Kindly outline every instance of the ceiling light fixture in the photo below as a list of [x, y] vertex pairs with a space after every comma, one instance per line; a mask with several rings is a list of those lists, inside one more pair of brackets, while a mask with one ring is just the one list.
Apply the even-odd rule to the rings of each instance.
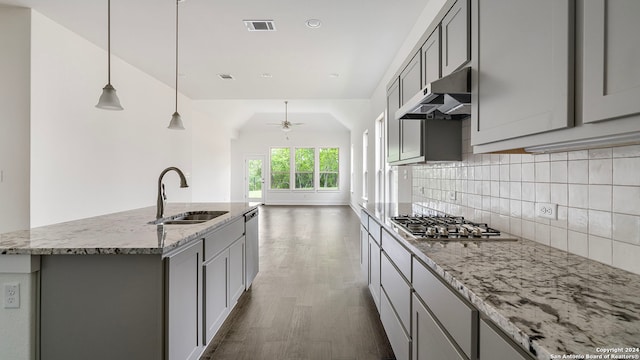
[[328, 77], [333, 78], [339, 78], [339, 74], [337, 73], [332, 73], [328, 75], [330, 76]]
[[317, 19], [308, 19], [305, 23], [308, 28], [315, 29], [321, 27], [322, 23], [321, 20]]
[[292, 125], [288, 120], [288, 101], [285, 101], [285, 119], [283, 123], [282, 124], [282, 131], [287, 132], [291, 131], [292, 129]]
[[175, 54], [176, 57], [175, 62], [175, 111], [172, 116], [168, 129], [177, 130], [184, 130], [183, 122], [179, 113], [178, 112], [178, 33], [178, 24], [179, 6], [180, 0], [176, 0], [176, 16], [175, 43], [176, 41]]
[[273, 76], [272, 74], [268, 73], [265, 73], [261, 74], [261, 77], [264, 78], [272, 78]]
[[111, 57], [110, 46], [110, 0], [108, 0], [108, 82], [106, 86], [105, 86], [97, 104], [95, 105], [97, 109], [98, 108], [108, 110], [123, 110], [123, 109], [117, 96], [115, 88], [111, 85], [110, 80], [111, 67], [110, 62]]

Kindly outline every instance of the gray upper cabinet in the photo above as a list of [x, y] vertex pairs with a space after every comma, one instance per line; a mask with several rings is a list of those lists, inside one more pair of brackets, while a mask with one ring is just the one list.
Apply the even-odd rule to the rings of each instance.
[[422, 84], [423, 86], [432, 81], [439, 79], [441, 76], [441, 60], [440, 53], [441, 45], [440, 38], [441, 38], [440, 31], [441, 27], [439, 25], [435, 31], [431, 34], [422, 47], [422, 55], [423, 67], [422, 65], [423, 79]]
[[400, 161], [400, 121], [394, 117], [400, 106], [400, 94], [399, 79], [397, 79], [388, 90], [387, 95], [387, 154], [389, 163]]
[[640, 1], [633, 0], [599, 1], [584, 1], [583, 81], [583, 123], [590, 123], [640, 113], [640, 67], [640, 42], [636, 39], [640, 33], [640, 23], [636, 20], [640, 12]]
[[[422, 122], [419, 120], [400, 120], [401, 137], [400, 138], [400, 160], [407, 160], [420, 157], [422, 154]], [[420, 91], [422, 86], [421, 81], [421, 52], [418, 51], [400, 75], [400, 87], [401, 105], [403, 105], [412, 97]]]
[[442, 51], [441, 55], [442, 65], [442, 75], [446, 76], [459, 68], [470, 60], [470, 17], [468, 0], [458, 0], [444, 18], [441, 23], [442, 35]]
[[[574, 91], [573, 64], [574, 2], [569, 0], [547, 0], [539, 1], [517, 0], [472, 0], [472, 10], [474, 28], [472, 46], [473, 57], [472, 92], [471, 145], [477, 145], [565, 128], [573, 125]], [[447, 38], [446, 31], [443, 24], [443, 39]], [[443, 49], [447, 47], [447, 41], [443, 40]]]

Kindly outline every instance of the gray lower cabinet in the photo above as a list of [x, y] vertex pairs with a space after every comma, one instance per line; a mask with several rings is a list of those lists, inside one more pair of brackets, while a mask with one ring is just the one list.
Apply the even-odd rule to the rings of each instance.
[[381, 251], [380, 247], [373, 237], [369, 235], [368, 244], [368, 263], [369, 267], [368, 276], [368, 286], [373, 298], [378, 311], [380, 310], [381, 284]]
[[369, 248], [369, 234], [367, 230], [364, 226], [360, 226], [360, 265], [362, 273], [365, 278], [369, 278], [369, 252], [368, 254]]
[[[412, 360], [466, 360], [466, 358], [459, 353], [454, 344], [447, 336], [440, 327], [432, 315], [417, 295], [413, 294], [412, 325]], [[486, 358], [495, 360], [504, 359], [514, 360], [510, 358], [494, 357], [496, 358]]]
[[500, 330], [494, 328], [494, 326], [484, 319], [481, 319], [480, 324], [480, 360], [493, 360], [498, 359], [521, 360], [533, 360], [533, 357], [527, 354], [510, 340], [505, 337]]
[[245, 263], [246, 269], [245, 273], [246, 277], [245, 283], [246, 289], [249, 289], [253, 282], [259, 271], [259, 227], [258, 210], [256, 209], [244, 215], [245, 217]]
[[204, 342], [208, 343], [215, 335], [245, 289], [245, 224], [243, 219], [239, 219], [205, 236], [205, 256], [203, 265], [204, 271], [204, 305], [205, 333]]
[[573, 94], [573, 43], [574, 23], [573, 2], [569, 0], [544, 0], [538, 1], [516, 0], [473, 0], [472, 12], [474, 19], [474, 38], [472, 42], [473, 61], [472, 84], [471, 145], [479, 145], [573, 126], [574, 99]]
[[198, 360], [204, 348], [204, 343], [201, 336], [202, 328], [202, 271], [203, 241], [198, 241], [179, 249], [178, 251], [167, 258], [166, 265], [168, 280], [167, 292], [168, 312], [167, 324], [168, 350], [168, 360]]
[[390, 301], [384, 289], [381, 293], [380, 318], [397, 360], [407, 360], [411, 359], [411, 340], [409, 334], [407, 334]]
[[216, 333], [230, 312], [230, 308], [227, 285], [227, 280], [229, 276], [229, 255], [228, 251], [224, 251], [216, 256], [208, 260], [204, 263], [205, 287], [205, 318], [206, 342], [210, 341]]
[[413, 285], [416, 294], [428, 308], [451, 339], [451, 343], [455, 344], [468, 359], [475, 359], [477, 355], [477, 336], [478, 312], [473, 306], [469, 304], [447, 286], [431, 271], [423, 264], [415, 258], [413, 260]]
[[403, 327], [407, 333], [410, 333], [411, 325], [411, 288], [409, 283], [408, 283], [390, 260], [383, 249], [381, 257], [381, 278], [380, 283], [395, 311]]

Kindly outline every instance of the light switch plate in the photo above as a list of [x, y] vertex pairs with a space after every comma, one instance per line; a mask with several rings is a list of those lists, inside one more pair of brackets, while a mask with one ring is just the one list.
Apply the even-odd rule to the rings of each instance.
[[557, 212], [558, 204], [548, 203], [536, 203], [535, 205], [536, 213], [536, 217], [538, 217], [553, 220], [557, 220]]

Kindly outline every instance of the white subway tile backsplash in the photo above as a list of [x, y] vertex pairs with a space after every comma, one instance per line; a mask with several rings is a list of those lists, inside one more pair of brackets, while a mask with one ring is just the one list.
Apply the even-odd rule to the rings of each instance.
[[616, 266], [628, 271], [640, 274], [640, 246], [632, 245], [627, 243], [615, 241], [613, 243], [613, 248], [612, 263]]
[[537, 182], [536, 184], [535, 182], [536, 196], [535, 201], [538, 202], [550, 202], [550, 184], [548, 183], [541, 183]]
[[551, 226], [550, 229], [550, 246], [563, 250], [568, 250], [568, 233], [567, 229], [559, 228]]
[[568, 183], [577, 184], [589, 184], [589, 164], [588, 160], [576, 160], [574, 161], [568, 161]]
[[598, 261], [611, 265], [612, 263], [612, 240], [609, 238], [600, 237], [592, 235], [589, 235], [588, 239], [589, 247], [589, 258]]
[[562, 206], [568, 206], [568, 184], [564, 183], [550, 183], [550, 202], [555, 203]]
[[584, 160], [589, 158], [588, 150], [580, 150], [576, 151], [571, 151], [567, 153], [568, 157], [568, 160]]
[[[613, 239], [631, 244], [640, 245], [640, 216], [614, 213], [613, 216]], [[637, 260], [640, 262], [640, 259]]]
[[612, 207], [612, 186], [608, 185], [589, 185], [589, 209], [599, 210], [606, 211], [611, 211]]
[[535, 201], [535, 183], [531, 182], [522, 182], [522, 200], [531, 201]]
[[640, 187], [624, 186], [613, 186], [613, 211], [617, 213], [621, 213], [635, 215], [640, 215]]
[[568, 251], [584, 257], [588, 257], [588, 253], [589, 249], [588, 244], [588, 238], [587, 234], [570, 230], [568, 230]]
[[588, 210], [584, 209], [575, 208], [569, 207], [568, 210], [568, 229], [584, 233], [588, 233]]
[[540, 223], [536, 222], [535, 227], [535, 236], [534, 240], [537, 242], [547, 245], [550, 245], [550, 229], [551, 227], [547, 224]]
[[595, 159], [589, 160], [589, 184], [612, 184], [612, 159]]
[[568, 179], [568, 161], [552, 161], [550, 164], [550, 181], [553, 183], [567, 183]]
[[617, 158], [613, 159], [613, 185], [629, 185], [640, 186], [640, 157], [633, 158]]
[[588, 208], [589, 200], [588, 196], [589, 194], [589, 189], [588, 185], [574, 184], [568, 184], [568, 204], [570, 207], [583, 208]]
[[598, 149], [592, 149], [588, 150], [590, 160], [591, 159], [598, 159], [611, 158], [612, 156], [612, 148], [600, 148]]
[[[485, 222], [497, 229], [599, 261], [640, 273], [640, 182], [640, 145], [535, 155], [527, 154], [473, 154], [470, 148], [464, 154], [462, 162], [424, 164], [413, 167], [413, 203], [464, 216], [474, 221]], [[558, 204], [558, 219], [553, 221], [535, 216], [535, 202], [549, 202]], [[466, 140], [470, 138], [469, 121], [464, 121], [464, 129]], [[449, 200], [448, 191], [457, 191], [456, 200]]]
[[534, 163], [523, 163], [522, 166], [522, 171], [521, 178], [522, 176], [522, 181], [530, 182], [534, 182], [535, 180], [535, 170]]
[[613, 148], [613, 156], [614, 158], [625, 157], [640, 157], [640, 145], [633, 145], [629, 146], [624, 146]]
[[611, 212], [594, 210], [588, 210], [588, 228], [589, 234], [607, 238], [611, 238], [612, 230], [612, 216]]
[[538, 182], [549, 182], [550, 180], [550, 163], [548, 162], [539, 162], [535, 163], [535, 181]]

